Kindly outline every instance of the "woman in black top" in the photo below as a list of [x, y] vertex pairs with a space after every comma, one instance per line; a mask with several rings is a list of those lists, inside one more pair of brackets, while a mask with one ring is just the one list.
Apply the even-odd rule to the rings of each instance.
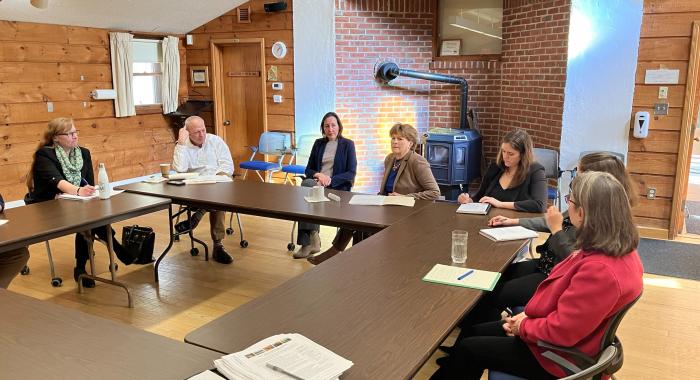
[[501, 143], [501, 148], [498, 153], [496, 163], [491, 165], [484, 176], [480, 188], [472, 198], [468, 193], [461, 193], [458, 200], [461, 204], [476, 201], [490, 204], [494, 207], [530, 212], [545, 212], [547, 204], [547, 185], [543, 166], [534, 161], [533, 146], [530, 136], [524, 130], [518, 129], [506, 134]]
[[[29, 192], [25, 198], [25, 203], [30, 204], [55, 199], [58, 194], [64, 193], [82, 196], [89, 196], [95, 192], [93, 167], [89, 150], [78, 146], [78, 133], [71, 118], [57, 118], [48, 123], [48, 127], [35, 153], [31, 170], [27, 178], [27, 184]], [[88, 242], [82, 234], [78, 233], [75, 237], [75, 250], [76, 266], [74, 270], [74, 277], [77, 282], [78, 275], [86, 273], [85, 266], [89, 257]], [[113, 238], [113, 245], [116, 256], [126, 264], [133, 263], [133, 257]], [[106, 226], [92, 229], [92, 233], [104, 241], [108, 238]], [[94, 280], [84, 278], [82, 282], [84, 287], [95, 287]]]

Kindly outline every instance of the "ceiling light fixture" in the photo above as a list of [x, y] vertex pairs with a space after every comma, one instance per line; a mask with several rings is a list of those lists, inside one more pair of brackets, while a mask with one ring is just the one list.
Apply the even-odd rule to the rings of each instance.
[[46, 9], [48, 6], [49, 0], [30, 0], [30, 4], [36, 8], [42, 9]]

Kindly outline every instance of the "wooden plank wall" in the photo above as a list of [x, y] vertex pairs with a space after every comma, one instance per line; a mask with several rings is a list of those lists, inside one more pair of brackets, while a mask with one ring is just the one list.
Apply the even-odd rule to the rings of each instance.
[[[640, 226], [657, 229], [661, 235], [669, 230], [674, 186], [678, 156], [681, 124], [686, 86], [686, 80], [690, 51], [690, 40], [693, 20], [700, 20], [700, 0], [645, 0], [631, 120], [637, 111], [649, 111], [652, 116], [649, 135], [646, 139], [635, 139], [630, 129], [628, 166], [638, 186], [640, 197], [640, 203], [634, 210], [635, 219]], [[658, 68], [677, 69], [681, 71], [678, 85], [644, 85], [645, 70]], [[665, 102], [669, 103], [669, 113], [665, 116], [653, 116], [653, 104]], [[657, 199], [648, 201], [645, 196], [648, 187], [655, 187], [657, 191]], [[658, 99], [659, 86], [668, 86], [668, 99]], [[693, 111], [695, 116], [699, 104], [693, 104]]]
[[[194, 44], [186, 48], [188, 66], [208, 65], [211, 74], [211, 58], [210, 39], [265, 38], [265, 51], [266, 71], [273, 65], [277, 66], [279, 82], [284, 82], [284, 91], [271, 91], [271, 81], [267, 81], [267, 114], [268, 130], [277, 130], [294, 132], [294, 73], [293, 26], [293, 1], [287, 0], [287, 9], [281, 12], [265, 13], [263, 5], [270, 0], [252, 0], [241, 5], [240, 8], [250, 7], [251, 23], [238, 23], [237, 16], [238, 7], [188, 33], [193, 35]], [[193, 100], [213, 100], [211, 87], [193, 87], [189, 86], [189, 98]], [[287, 47], [287, 55], [282, 59], [277, 59], [272, 56], [271, 49], [272, 44], [277, 41], [283, 41]], [[209, 127], [213, 126], [213, 115], [209, 111], [202, 115]], [[284, 99], [283, 103], [272, 103], [272, 94], [281, 94]]]
[[[73, 117], [79, 132], [79, 144], [91, 150], [95, 168], [99, 162], [105, 162], [111, 179], [119, 180], [157, 172], [159, 163], [171, 161], [174, 139], [167, 120], [156, 110], [125, 118], [115, 118], [113, 100], [93, 101], [88, 94], [93, 90], [113, 88], [110, 59], [108, 30], [92, 28], [5, 21], [0, 20], [0, 136], [2, 143], [0, 154], [0, 191], [7, 200], [22, 199], [26, 191], [25, 180], [31, 164], [33, 154], [49, 120], [58, 117]], [[182, 62], [181, 96], [186, 95], [186, 79]], [[53, 102], [54, 112], [47, 112], [47, 102]], [[184, 50], [180, 55], [184, 59]]]

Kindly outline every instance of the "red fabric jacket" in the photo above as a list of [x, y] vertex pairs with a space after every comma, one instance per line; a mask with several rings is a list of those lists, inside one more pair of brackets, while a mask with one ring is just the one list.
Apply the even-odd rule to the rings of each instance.
[[597, 252], [587, 252], [577, 251], [555, 267], [548, 278], [543, 281], [525, 308], [526, 318], [521, 322], [520, 336], [527, 344], [542, 367], [552, 374], [560, 377], [566, 375], [560, 367], [540, 354], [545, 351], [537, 346], [537, 341], [542, 340], [559, 346], [574, 347], [587, 355], [594, 356], [599, 353], [602, 339], [611, 317], [623, 307], [634, 300], [642, 291], [643, 267], [636, 250], [624, 256], [616, 258]]

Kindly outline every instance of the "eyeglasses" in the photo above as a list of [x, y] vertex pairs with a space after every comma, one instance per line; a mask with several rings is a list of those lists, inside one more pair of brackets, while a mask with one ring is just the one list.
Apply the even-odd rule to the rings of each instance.
[[56, 135], [63, 135], [73, 137], [78, 136], [79, 132], [78, 130], [77, 130], [73, 132], [63, 133], [59, 133]]
[[564, 196], [565, 202], [570, 203], [577, 206], [577, 203], [572, 200], [570, 194], [567, 194]]

